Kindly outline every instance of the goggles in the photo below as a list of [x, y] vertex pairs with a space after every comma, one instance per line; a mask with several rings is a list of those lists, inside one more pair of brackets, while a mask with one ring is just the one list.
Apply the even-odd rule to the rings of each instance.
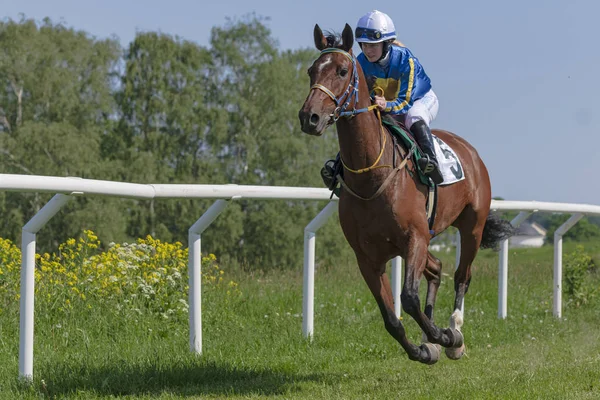
[[382, 32], [379, 30], [357, 27], [355, 31], [355, 36], [357, 39], [362, 38], [362, 39], [375, 40], [380, 40], [383, 36]]

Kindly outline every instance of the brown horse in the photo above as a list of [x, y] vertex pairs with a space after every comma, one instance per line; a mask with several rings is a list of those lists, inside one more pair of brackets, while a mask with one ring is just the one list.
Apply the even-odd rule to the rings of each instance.
[[[351, 51], [354, 39], [351, 27], [347, 23], [340, 38], [333, 35], [325, 36], [317, 24], [314, 30], [314, 42], [321, 54], [309, 69], [311, 90], [299, 114], [302, 129], [305, 133], [319, 136], [329, 125], [336, 123], [340, 148], [340, 154], [346, 169], [345, 186], [340, 193], [339, 206], [340, 223], [347, 240], [355, 252], [360, 270], [380, 309], [387, 330], [402, 346], [410, 359], [433, 365], [439, 358], [439, 345], [444, 346], [448, 357], [458, 360], [464, 353], [463, 335], [460, 330], [463, 323], [461, 305], [471, 279], [471, 266], [479, 247], [495, 247], [498, 241], [510, 235], [512, 231], [510, 224], [490, 214], [491, 192], [488, 171], [476, 150], [462, 138], [446, 131], [434, 130], [434, 134], [450, 146], [460, 158], [466, 179], [438, 189], [437, 216], [433, 227], [434, 235], [442, 232], [451, 225], [459, 228], [461, 239], [461, 253], [459, 265], [454, 275], [455, 289], [455, 300], [449, 328], [443, 329], [434, 324], [433, 311], [441, 276], [441, 262], [427, 250], [432, 234], [429, 228], [426, 214], [427, 188], [418, 179], [413, 162], [409, 159], [398, 168], [391, 167], [396, 159], [405, 159], [407, 151], [398, 149], [386, 136], [376, 113], [371, 111], [369, 91], [362, 70]], [[399, 254], [406, 263], [401, 299], [403, 308], [418, 324], [427, 338], [419, 347], [408, 340], [403, 325], [394, 312], [393, 298], [386, 270], [386, 263]], [[424, 273], [428, 282], [425, 308], [422, 313], [419, 296], [419, 284]]]

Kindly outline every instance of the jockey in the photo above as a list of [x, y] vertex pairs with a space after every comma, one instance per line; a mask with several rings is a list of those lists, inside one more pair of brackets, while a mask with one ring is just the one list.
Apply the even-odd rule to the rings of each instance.
[[355, 38], [361, 48], [362, 52], [357, 58], [369, 83], [373, 82], [372, 88], [373, 101], [383, 113], [387, 113], [404, 124], [411, 132], [425, 154], [419, 161], [419, 168], [437, 184], [442, 182], [443, 178], [439, 170], [434, 148], [433, 139], [429, 126], [431, 121], [437, 116], [438, 108], [438, 98], [431, 88], [431, 82], [419, 61], [408, 48], [396, 41], [397, 36], [393, 22], [387, 14], [375, 10], [366, 14], [359, 19], [355, 32]]

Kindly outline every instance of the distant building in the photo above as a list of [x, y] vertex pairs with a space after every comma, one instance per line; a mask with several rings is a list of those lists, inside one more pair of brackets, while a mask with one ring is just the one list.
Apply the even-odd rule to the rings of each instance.
[[511, 237], [509, 241], [510, 247], [532, 247], [536, 248], [541, 247], [544, 243], [546, 236], [547, 231], [543, 227], [538, 224], [534, 222], [530, 222], [524, 221], [519, 227], [515, 235]]
[[429, 247], [429, 251], [440, 252], [444, 252], [448, 253], [456, 247], [456, 234], [451, 230], [443, 232], [438, 236], [431, 239]]
[[429, 250], [432, 251], [439, 252], [443, 251], [447, 253], [451, 251], [452, 248], [446, 244], [444, 243], [434, 243], [429, 246]]

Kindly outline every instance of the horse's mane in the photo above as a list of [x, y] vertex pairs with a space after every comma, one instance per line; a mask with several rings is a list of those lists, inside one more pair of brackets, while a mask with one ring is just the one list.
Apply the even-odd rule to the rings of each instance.
[[325, 31], [324, 34], [325, 37], [327, 42], [327, 48], [340, 48], [343, 44], [343, 40], [341, 34], [337, 32], [331, 31]]

